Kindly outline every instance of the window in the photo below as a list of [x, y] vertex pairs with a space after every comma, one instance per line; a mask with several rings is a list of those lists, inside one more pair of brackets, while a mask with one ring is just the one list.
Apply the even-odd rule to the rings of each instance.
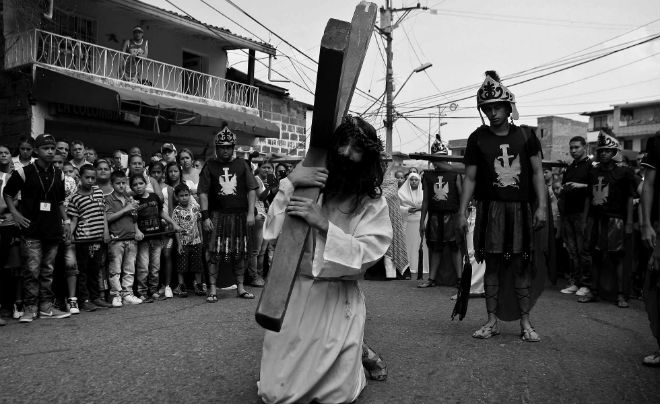
[[624, 140], [623, 143], [623, 149], [626, 150], [632, 150], [633, 146], [633, 141], [631, 140]]
[[593, 130], [597, 130], [608, 127], [607, 119], [607, 115], [599, 115], [593, 117]]
[[620, 117], [619, 126], [628, 126], [634, 119], [634, 114], [632, 109], [621, 109]]
[[83, 41], [92, 43], [96, 43], [97, 37], [97, 22], [94, 20], [70, 13], [56, 8], [53, 14], [53, 18], [46, 28], [47, 29], [62, 36], [66, 36]]

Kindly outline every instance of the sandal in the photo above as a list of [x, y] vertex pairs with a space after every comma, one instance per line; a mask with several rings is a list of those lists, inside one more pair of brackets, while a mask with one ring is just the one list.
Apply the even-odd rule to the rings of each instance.
[[218, 300], [217, 295], [213, 294], [210, 294], [206, 299], [207, 302], [210, 303], [216, 303]]
[[245, 291], [239, 294], [238, 295], [239, 298], [248, 299], [254, 299], [255, 297], [253, 294], [247, 291]]
[[363, 350], [362, 363], [365, 370], [365, 374], [370, 380], [379, 381], [386, 381], [388, 374], [387, 365], [380, 355], [365, 345], [363, 345]]
[[643, 359], [642, 364], [646, 366], [653, 367], [660, 367], [660, 351], [658, 351], [653, 354], [647, 356]]
[[420, 282], [417, 286], [419, 288], [425, 288], [437, 286], [434, 280], [430, 279]]
[[482, 339], [488, 339], [492, 337], [500, 334], [499, 326], [497, 321], [491, 325], [486, 325], [482, 326], [479, 330], [475, 331], [472, 336], [473, 338]]
[[522, 341], [529, 342], [539, 342], [540, 338], [538, 334], [534, 329], [530, 327], [521, 331], [521, 337]]

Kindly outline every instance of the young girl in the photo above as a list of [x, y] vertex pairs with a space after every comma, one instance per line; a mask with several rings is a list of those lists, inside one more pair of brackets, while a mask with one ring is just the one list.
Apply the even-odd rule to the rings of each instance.
[[202, 281], [202, 254], [201, 221], [201, 213], [198, 205], [193, 204], [189, 187], [185, 184], [179, 184], [174, 189], [178, 202], [173, 211], [172, 218], [174, 222], [181, 227], [182, 232], [176, 234], [177, 243], [178, 247], [177, 252], [177, 270], [179, 286], [176, 287], [179, 292], [179, 297], [187, 297], [185, 286], [184, 274], [189, 273], [194, 273], [196, 285], [201, 285]]
[[32, 137], [22, 137], [19, 141], [18, 149], [16, 155], [12, 160], [14, 168], [17, 169], [23, 167], [32, 163], [36, 159], [33, 157], [34, 147], [34, 143]]
[[[170, 211], [177, 205], [178, 201], [177, 196], [174, 190], [178, 185], [182, 184], [182, 169], [177, 162], [171, 162], [166, 165], [165, 174], [167, 187], [166, 196], [169, 201]], [[194, 288], [197, 295], [201, 296], [205, 295], [207, 291], [205, 283], [195, 281]], [[177, 295], [183, 295], [182, 297], [188, 296], [183, 282], [179, 282], [179, 286], [172, 292]], [[199, 207], [198, 203], [194, 198], [190, 198], [190, 204]], [[167, 255], [171, 257], [171, 246], [169, 250], [164, 250]], [[169, 260], [171, 266], [171, 258]], [[170, 275], [171, 273], [171, 267], [170, 269]]]
[[181, 177], [181, 181], [189, 187], [191, 195], [197, 200], [197, 188], [199, 181], [199, 177], [200, 171], [194, 167], [194, 155], [189, 149], [185, 149], [185, 148], [180, 151], [178, 156], [180, 165], [182, 169]]
[[150, 303], [159, 298], [158, 289], [158, 273], [160, 266], [160, 257], [163, 246], [162, 237], [148, 237], [161, 231], [161, 219], [170, 224], [176, 232], [180, 231], [179, 226], [174, 223], [168, 214], [163, 208], [163, 203], [159, 197], [147, 191], [147, 182], [142, 174], [133, 174], [130, 178], [130, 185], [135, 198], [139, 203], [137, 210], [137, 223], [136, 240], [138, 240], [138, 251], [136, 263], [136, 275], [138, 293], [143, 302]]

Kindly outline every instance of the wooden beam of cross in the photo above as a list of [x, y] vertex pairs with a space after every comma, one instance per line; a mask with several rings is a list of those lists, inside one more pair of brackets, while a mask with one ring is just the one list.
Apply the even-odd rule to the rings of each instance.
[[[310, 147], [302, 164], [309, 167], [325, 167], [327, 153], [333, 142], [332, 136], [342, 117], [347, 113], [374, 26], [378, 6], [373, 3], [362, 1], [356, 8], [351, 23], [333, 19], [328, 20], [321, 43], [317, 75], [314, 107], [310, 138]], [[255, 316], [257, 322], [266, 329], [277, 332], [281, 329], [293, 286], [297, 277], [301, 260], [310, 230], [309, 225], [302, 219], [287, 216], [274, 253], [273, 264], [259, 301]], [[293, 195], [317, 200], [321, 189], [314, 187], [296, 189]]]
[[[429, 162], [437, 161], [450, 162], [463, 163], [464, 156], [442, 155], [437, 155], [425, 153], [412, 153], [408, 155], [408, 159], [431, 161]], [[556, 167], [563, 168], [567, 167], [567, 164], [561, 161], [557, 161], [543, 160], [541, 165], [545, 168], [551, 168]]]

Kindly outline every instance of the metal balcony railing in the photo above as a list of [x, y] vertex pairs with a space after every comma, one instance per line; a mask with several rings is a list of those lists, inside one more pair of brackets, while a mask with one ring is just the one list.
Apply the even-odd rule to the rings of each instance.
[[37, 29], [33, 29], [19, 34], [6, 36], [5, 69], [36, 63], [44, 64], [101, 78], [117, 80], [140, 86], [162, 90], [178, 95], [190, 96], [229, 103], [256, 109], [258, 105], [259, 88], [150, 59], [133, 56], [127, 53]]

